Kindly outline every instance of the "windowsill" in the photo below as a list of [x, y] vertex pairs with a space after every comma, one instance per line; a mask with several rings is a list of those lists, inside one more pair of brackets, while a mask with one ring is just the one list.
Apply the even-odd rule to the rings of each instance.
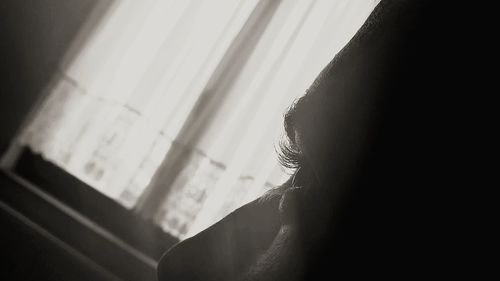
[[107, 270], [125, 280], [154, 280], [156, 263], [162, 253], [179, 240], [165, 233], [157, 226], [144, 220], [115, 202], [30, 151], [26, 150], [20, 159], [13, 172], [2, 170], [1, 175], [3, 183], [0, 194], [1, 201], [23, 216]]

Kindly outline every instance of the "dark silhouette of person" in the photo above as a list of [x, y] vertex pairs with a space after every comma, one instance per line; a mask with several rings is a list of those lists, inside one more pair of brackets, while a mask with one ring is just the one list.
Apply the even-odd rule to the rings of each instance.
[[446, 67], [445, 58], [440, 45], [443, 41], [437, 14], [431, 1], [382, 0], [353, 38], [322, 71], [305, 95], [293, 104], [285, 116], [285, 129], [288, 134], [281, 147], [280, 157], [284, 165], [295, 168], [295, 172], [286, 183], [258, 199], [236, 210], [217, 223], [193, 237], [179, 243], [167, 252], [158, 264], [159, 281], [198, 280], [328, 280], [343, 276], [400, 277], [409, 274], [428, 273], [443, 265], [438, 260], [439, 250], [430, 246], [436, 243], [433, 213], [434, 186], [442, 183], [447, 174], [440, 166], [446, 158], [443, 140], [443, 124], [446, 115], [438, 105], [447, 86], [440, 74]]

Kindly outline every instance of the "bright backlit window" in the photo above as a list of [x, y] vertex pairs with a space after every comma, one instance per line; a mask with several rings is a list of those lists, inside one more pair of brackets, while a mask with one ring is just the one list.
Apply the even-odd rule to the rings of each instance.
[[283, 182], [288, 174], [279, 166], [274, 148], [282, 133], [282, 116], [292, 101], [303, 94], [319, 72], [356, 32], [376, 5], [377, 1], [355, 0], [190, 0], [116, 1], [92, 33], [77, 41], [47, 90], [47, 96], [17, 141], [19, 145], [29, 147], [47, 159], [114, 200], [154, 221], [166, 231], [181, 238], [194, 234], [243, 204], [256, 198], [270, 188]]

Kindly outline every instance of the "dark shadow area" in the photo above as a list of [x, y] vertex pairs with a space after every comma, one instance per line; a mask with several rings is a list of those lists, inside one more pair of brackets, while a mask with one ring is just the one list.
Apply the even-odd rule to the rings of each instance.
[[10, 0], [0, 1], [0, 119], [2, 123], [0, 133], [0, 154], [3, 154], [19, 126], [26, 116], [57, 69], [59, 63], [83, 24], [99, 1], [93, 0], [86, 1], [72, 0], [28, 0], [24, 1]]
[[[155, 262], [164, 250], [177, 241], [157, 227], [135, 216], [123, 207], [36, 155], [26, 150], [16, 168], [18, 175], [0, 172], [0, 229], [0, 280], [116, 280], [117, 276], [123, 280], [155, 280]], [[104, 13], [113, 1], [47, 0], [6, 0], [0, 2], [0, 119], [2, 123], [0, 130], [0, 155], [4, 154], [17, 131], [41, 96], [83, 26], [93, 28]], [[138, 259], [126, 249], [132, 249], [152, 262], [148, 263]], [[95, 229], [100, 229], [116, 238], [120, 243], [116, 243]], [[52, 202], [60, 202], [64, 209], [54, 206]], [[80, 217], [90, 225], [81, 224]], [[96, 6], [103, 10], [96, 13]], [[90, 19], [95, 22], [85, 23]]]
[[[0, 235], [0, 247], [2, 251], [0, 278], [5, 281], [20, 280], [26, 281], [37, 280], [48, 280], [61, 281], [68, 280], [83, 281], [94, 280], [99, 281], [116, 280], [82, 260], [77, 258], [59, 246], [31, 228], [21, 222], [16, 218], [2, 210], [0, 212], [0, 225], [3, 227]], [[2, 179], [1, 189], [6, 187]]]

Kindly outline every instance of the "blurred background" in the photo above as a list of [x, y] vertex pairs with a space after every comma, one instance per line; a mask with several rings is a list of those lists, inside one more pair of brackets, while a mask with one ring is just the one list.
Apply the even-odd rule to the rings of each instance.
[[24, 1], [4, 0], [0, 5], [0, 38], [2, 69], [0, 152], [3, 156], [0, 195], [3, 257], [2, 270], [8, 280], [155, 280], [155, 265], [161, 254], [175, 243], [199, 232], [237, 208], [285, 181], [290, 173], [278, 164], [275, 148], [283, 133], [283, 114], [291, 103], [303, 94], [321, 70], [355, 33], [379, 1], [369, 0], [148, 0], [138, 1], [86, 0], [54, 0]]

